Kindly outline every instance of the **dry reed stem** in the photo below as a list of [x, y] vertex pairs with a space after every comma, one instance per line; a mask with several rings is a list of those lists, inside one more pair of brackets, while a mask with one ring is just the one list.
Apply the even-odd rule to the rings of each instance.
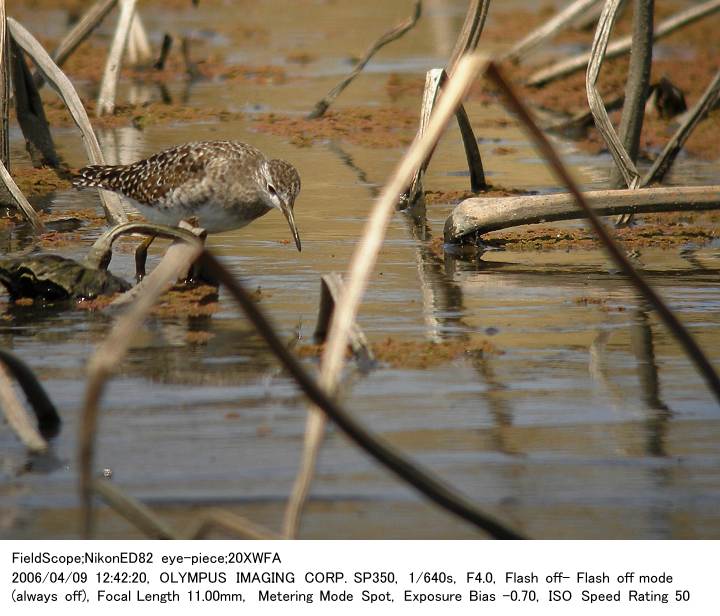
[[589, 105], [597, 128], [606, 143], [618, 169], [621, 173], [628, 187], [634, 189], [639, 186], [640, 176], [632, 159], [613, 127], [599, 92], [596, 86], [602, 64], [607, 48], [608, 39], [616, 16], [622, 0], [607, 0], [600, 17], [592, 46], [591, 56], [586, 75], [586, 88]]
[[197, 241], [192, 243], [178, 244], [169, 259], [167, 255], [147, 278], [144, 292], [116, 321], [107, 337], [98, 347], [88, 363], [87, 371], [88, 375], [80, 424], [79, 447], [79, 454], [82, 531], [85, 537], [91, 537], [93, 530], [92, 487], [92, 468], [98, 420], [99, 403], [106, 383], [129, 349], [134, 335], [153, 306], [168, 286], [193, 263], [202, 250], [201, 242]]
[[23, 444], [33, 453], [41, 453], [47, 450], [48, 444], [35, 426], [29, 414], [18, 397], [7, 369], [4, 364], [0, 362], [0, 405], [10, 427], [18, 436]]
[[[521, 535], [481, 511], [462, 495], [421, 466], [413, 462], [379, 436], [372, 433], [336, 403], [320, 385], [308, 373], [290, 351], [241, 282], [237, 279], [206, 249], [199, 259], [200, 266], [228, 289], [258, 332], [266, 341], [270, 349], [316, 407], [325, 412], [351, 440], [389, 470], [441, 507], [499, 539], [522, 539]], [[409, 183], [414, 168], [406, 164], [403, 178]], [[415, 157], [414, 164], [419, 164], [420, 158]], [[472, 70], [479, 70], [479, 62]]]
[[40, 233], [44, 232], [45, 228], [33, 207], [27, 200], [3, 164], [0, 161], [0, 180], [4, 184], [19, 210], [31, 224], [36, 232]]
[[[13, 39], [34, 62], [49, 83], [57, 92], [67, 107], [82, 135], [84, 145], [89, 162], [93, 164], [104, 164], [104, 158], [95, 134], [90, 123], [87, 113], [74, 87], [66, 75], [60, 70], [37, 40], [18, 22], [8, 17], [7, 22], [10, 33]], [[113, 224], [120, 224], [127, 221], [119, 196], [108, 191], [98, 190], [107, 220]]]
[[[104, 19], [115, 6], [118, 0], [99, 0], [90, 7], [82, 17], [64, 37], [52, 54], [52, 59], [60, 68], [83, 41], [102, 23]], [[38, 89], [43, 85], [44, 81], [43, 75], [39, 72], [34, 75], [35, 82]]]
[[308, 116], [308, 119], [315, 119], [323, 116], [329, 107], [339, 95], [360, 73], [376, 52], [389, 43], [401, 37], [415, 26], [421, 15], [422, 3], [417, 1], [414, 7], [414, 11], [411, 17], [405, 20], [384, 34], [373, 43], [361, 60], [359, 60], [352, 70], [344, 79], [328, 92], [328, 94], [316, 104]]
[[720, 70], [715, 76], [698, 101], [686, 115], [681, 125], [666, 145], [642, 180], [641, 185], [646, 186], [654, 182], [661, 182], [665, 175], [671, 167], [677, 155], [690, 135], [698, 124], [714, 107], [720, 97]]
[[[416, 171], [437, 143], [448, 122], [455, 112], [471, 84], [486, 62], [485, 57], [474, 55], [462, 59], [440, 98], [424, 135], [416, 137], [378, 198], [368, 219], [363, 236], [353, 254], [344, 292], [337, 303], [331, 323], [329, 336], [322, 356], [319, 386], [331, 396], [335, 394], [344, 362], [344, 355], [362, 297], [383, 242], [387, 226], [400, 196], [411, 181]], [[306, 426], [301, 466], [305, 471], [296, 480], [284, 524], [284, 531], [287, 536], [296, 535], [324, 432], [325, 419], [316, 406], [310, 412]]]
[[96, 116], [99, 117], [105, 114], [114, 114], [116, 93], [123, 56], [126, 49], [131, 28], [133, 23], [137, 0], [120, 0], [120, 12], [113, 40], [109, 51], [104, 73], [101, 81], [96, 110]]
[[588, 219], [589, 223], [614, 261], [640, 293], [656, 311], [703, 377], [716, 399], [720, 404], [720, 380], [712, 365], [693, 337], [660, 297], [635, 268], [619, 245], [614, 240], [600, 218], [588, 203], [574, 179], [545, 135], [532, 118], [528, 111], [496, 65], [491, 62], [487, 69], [487, 76], [494, 81], [505, 95], [510, 110], [516, 114], [558, 178], [565, 184]]
[[[720, 10], [720, 0], [711, 0], [691, 7], [674, 15], [660, 23], [654, 31], [653, 40], [656, 41], [668, 35], [685, 26], [689, 25], [702, 18]], [[532, 74], [527, 81], [527, 85], [536, 86], [542, 86], [554, 80], [584, 69], [590, 61], [591, 54], [583, 53], [572, 58], [555, 63]], [[632, 36], [626, 36], [608, 45], [605, 55], [607, 59], [617, 57], [626, 53], [632, 48]]]
[[450, 58], [446, 66], [448, 75], [453, 75], [462, 57], [474, 53], [477, 48], [483, 29], [490, 3], [490, 0], [471, 0], [469, 5], [463, 25]]
[[9, 68], [9, 50], [6, 19], [5, 0], [0, 0], [0, 161], [9, 171], [10, 167], [9, 142], [9, 105], [10, 91]]
[[190, 539], [202, 539], [215, 529], [220, 529], [233, 534], [239, 539], [262, 540], [275, 540], [282, 539], [282, 536], [243, 517], [218, 508], [214, 508], [203, 511], [200, 515], [200, 519], [183, 532], [183, 537]]
[[[487, 186], [477, 139], [473, 131], [463, 104], [459, 103], [455, 115], [463, 142], [470, 178], [471, 192], [478, 192]], [[443, 69], [431, 69], [427, 73], [421, 108], [421, 115], [418, 135], [422, 136], [426, 129], [441, 88], [448, 80], [447, 72]], [[416, 172], [409, 189], [402, 195], [397, 205], [398, 209], [403, 209], [411, 207], [421, 200], [423, 193], [422, 179], [434, 152], [434, 148], [428, 155]]]
[[497, 61], [503, 61], [518, 62], [530, 52], [561, 31], [567, 26], [573, 23], [574, 19], [593, 7], [594, 5], [598, 4], [600, 0], [576, 0], [570, 4], [541, 26], [534, 30], [517, 43], [509, 50], [497, 57]]
[[146, 536], [151, 539], [179, 539], [183, 538], [149, 508], [138, 500], [128, 495], [105, 479], [94, 479], [92, 483], [92, 491], [102, 498], [104, 502]]

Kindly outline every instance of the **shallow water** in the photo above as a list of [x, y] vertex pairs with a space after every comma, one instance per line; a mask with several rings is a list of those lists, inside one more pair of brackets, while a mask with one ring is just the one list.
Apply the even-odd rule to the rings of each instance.
[[[502, 354], [465, 358], [425, 370], [381, 366], [354, 382], [344, 404], [366, 424], [513, 527], [536, 538], [720, 538], [720, 421], [716, 402], [674, 340], [599, 252], [489, 252], [468, 261], [434, 255], [428, 241], [440, 235], [451, 206], [428, 206], [426, 229], [398, 213], [393, 219], [358, 320], [371, 341], [391, 336], [406, 340], [490, 339]], [[220, 505], [276, 529], [301, 456], [306, 403], [224, 292], [220, 312], [211, 317], [150, 319], [103, 398], [95, 471], [112, 468], [114, 482], [182, 528], [205, 506]], [[319, 299], [319, 275], [345, 269], [377, 190], [402, 155], [402, 148], [373, 149], [331, 141], [300, 148], [281, 138], [254, 131], [251, 118], [230, 122], [206, 122], [97, 131], [109, 159], [126, 162], [188, 140], [229, 137], [249, 142], [298, 166], [304, 184], [296, 209], [304, 252], [294, 251], [285, 221], [272, 213], [243, 230], [212, 236], [209, 245], [235, 273], [263, 292], [262, 306], [289, 339], [298, 328], [303, 341], [311, 341]], [[109, 314], [16, 308], [0, 324], [0, 343], [33, 366], [56, 403], [65, 424], [49, 455], [30, 460], [7, 427], [0, 432], [0, 521], [4, 537], [69, 537], [77, 535], [76, 433], [86, 360], [113, 322]], [[285, 84], [260, 86], [203, 83], [169, 86], [172, 96], [187, 96], [188, 104], [242, 111], [261, 110], [298, 114], [309, 110], [347, 68], [348, 53], [361, 52], [372, 38], [406, 15], [410, 2], [371, 3], [282, 2], [248, 3], [247, 24], [274, 24], [262, 48], [249, 43], [231, 53], [234, 62], [283, 65], [290, 77]], [[301, 532], [303, 537], [472, 538], [478, 533], [416, 496], [330, 428]], [[713, 360], [720, 359], [719, 248], [710, 245], [683, 259], [677, 251], [643, 251], [639, 259], [650, 281], [678, 312]], [[430, 2], [417, 30], [384, 50], [338, 101], [338, 105], [389, 105], [385, 85], [389, 72], [419, 74], [443, 63], [462, 20], [465, 2]], [[509, 125], [482, 130], [481, 150], [491, 183], [545, 192], [559, 189], [521, 132]], [[439, 145], [425, 183], [429, 190], [462, 190], [467, 182], [459, 134], [453, 126]], [[610, 165], [609, 158], [589, 156], [559, 144], [585, 186], [602, 186]], [[174, 13], [173, 28], [223, 32], [222, 16], [201, 4], [199, 10]], [[682, 159], [670, 182], [700, 184], [717, 178], [718, 165]], [[68, 191], [35, 202], [56, 211], [99, 206], [95, 193]], [[61, 153], [73, 167], [84, 163], [78, 137], [70, 128], [54, 131]], [[137, 532], [115, 514], [102, 509], [98, 531], [102, 537], [136, 536]], [[476, 126], [505, 115], [500, 107], [474, 104], [467, 109]], [[112, 271], [130, 280], [134, 269], [128, 242], [113, 259]], [[167, 27], [167, 17], [149, 7], [145, 22], [154, 36]], [[300, 49], [322, 58], [305, 66], [287, 63], [286, 55]], [[100, 232], [87, 230], [80, 245], [59, 250], [79, 258]], [[208, 332], [207, 345], [189, 345], [187, 332]], [[26, 26], [42, 32], [42, 15], [27, 16]], [[25, 246], [21, 234], [2, 238], [9, 248]], [[420, 102], [410, 95], [395, 104], [414, 111]], [[514, 147], [510, 155], [492, 155], [497, 144]], [[18, 131], [14, 131], [13, 152], [23, 150]], [[216, 35], [210, 39], [224, 50], [228, 39]], [[129, 95], [130, 84], [122, 83], [121, 98]]]

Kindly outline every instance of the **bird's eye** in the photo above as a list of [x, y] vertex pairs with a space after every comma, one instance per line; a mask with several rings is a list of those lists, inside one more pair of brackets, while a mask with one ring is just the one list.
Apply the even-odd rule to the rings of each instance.
[[272, 195], [274, 196], [277, 195], [276, 189], [275, 188], [272, 184], [268, 184], [267, 187], [268, 192]]

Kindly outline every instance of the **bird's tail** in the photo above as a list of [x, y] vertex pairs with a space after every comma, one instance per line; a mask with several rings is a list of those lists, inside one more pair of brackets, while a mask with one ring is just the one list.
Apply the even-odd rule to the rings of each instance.
[[75, 188], [81, 188], [96, 187], [111, 190], [116, 190], [120, 188], [121, 174], [125, 167], [124, 165], [91, 165], [83, 167], [79, 170], [78, 174], [73, 177], [72, 183]]

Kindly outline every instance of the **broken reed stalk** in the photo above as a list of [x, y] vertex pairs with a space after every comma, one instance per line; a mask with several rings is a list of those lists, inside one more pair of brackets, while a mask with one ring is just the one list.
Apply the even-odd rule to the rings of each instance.
[[36, 233], [43, 233], [46, 229], [35, 210], [25, 197], [3, 164], [0, 162], [0, 180], [5, 186], [14, 201], [15, 204], [20, 211], [31, 224]]
[[462, 28], [457, 40], [454, 48], [446, 67], [448, 75], [452, 75], [457, 68], [460, 61], [463, 57], [474, 53], [477, 48], [483, 29], [490, 3], [490, 0], [470, 0], [470, 2]]
[[611, 122], [597, 87], [597, 82], [604, 57], [606, 52], [609, 36], [618, 10], [623, 0], [607, 0], [600, 17], [592, 46], [591, 56], [586, 75], [586, 89], [589, 106], [597, 128], [606, 143], [618, 170], [622, 173], [626, 185], [631, 189], [638, 188], [640, 177], [633, 160], [618, 136]]
[[[691, 24], [702, 18], [720, 10], [720, 0], [710, 0], [680, 12], [661, 22], [654, 31], [653, 40], [656, 41], [672, 33], [681, 28]], [[582, 70], [588, 66], [591, 55], [586, 52], [573, 58], [555, 63], [532, 74], [525, 83], [531, 86], [541, 86], [560, 78]], [[632, 43], [632, 36], [626, 36], [608, 45], [605, 57], [609, 59], [623, 55], [631, 49]]]
[[198, 520], [183, 532], [183, 538], [192, 539], [203, 539], [215, 529], [220, 529], [233, 534], [238, 539], [261, 540], [278, 540], [284, 538], [280, 535], [243, 517], [218, 508], [201, 511]]
[[9, 50], [7, 30], [5, 4], [5, 0], [0, 0], [0, 162], [6, 169], [10, 170], [9, 139], [9, 107], [10, 91], [9, 68]]
[[105, 479], [94, 479], [91, 485], [93, 493], [101, 497], [104, 502], [146, 536], [152, 539], [181, 539], [182, 537], [177, 533], [149, 508], [138, 500], [131, 497]]
[[[354, 252], [344, 291], [337, 304], [332, 318], [329, 336], [322, 355], [319, 385], [330, 397], [335, 394], [344, 362], [345, 353], [362, 297], [383, 242], [387, 226], [400, 196], [410, 183], [416, 171], [436, 145], [442, 133], [486, 60], [481, 55], [471, 55], [462, 59], [441, 96], [424, 135], [416, 137], [378, 198], [369, 216], [363, 235]], [[316, 406], [311, 412], [306, 429], [305, 446], [303, 456], [309, 458], [302, 463], [305, 468], [314, 467], [316, 456], [323, 438], [325, 419]], [[294, 514], [285, 520], [285, 530], [292, 532], [298, 528], [302, 506], [300, 502]]]
[[16, 116], [26, 142], [26, 148], [30, 156], [33, 166], [38, 167], [47, 165], [57, 169], [60, 165], [60, 160], [55, 148], [41, 98], [26, 62], [22, 49], [11, 39], [10, 44], [14, 97]]
[[646, 186], [655, 182], [661, 182], [665, 175], [671, 167], [677, 155], [694, 129], [707, 115], [714, 107], [720, 97], [720, 70], [715, 76], [698, 101], [687, 113], [681, 125], [656, 159], [650, 169], [642, 180], [641, 185]]
[[10, 427], [17, 435], [25, 446], [33, 453], [40, 453], [47, 450], [48, 444], [33, 423], [31, 417], [18, 397], [6, 367], [0, 362], [0, 406]]
[[98, 420], [99, 404], [106, 383], [129, 349], [134, 335], [149, 312], [169, 285], [193, 263], [202, 250], [202, 244], [197, 240], [179, 245], [172, 255], [172, 259], [165, 257], [146, 279], [145, 292], [137, 297], [135, 302], [116, 321], [107, 337], [96, 349], [88, 364], [87, 370], [88, 374], [80, 423], [79, 444], [80, 491], [81, 503], [82, 531], [84, 537], [89, 537], [93, 534], [94, 519], [92, 503], [92, 469]]
[[[472, 192], [478, 192], [487, 187], [479, 146], [463, 104], [459, 103], [455, 114], [463, 142], [470, 176], [470, 183]], [[431, 69], [426, 75], [426, 79], [421, 108], [421, 115], [418, 135], [422, 136], [426, 129], [441, 88], [448, 80], [447, 72], [443, 69]], [[422, 178], [429, 165], [434, 149], [428, 155], [416, 172], [409, 189], [402, 195], [397, 205], [398, 209], [414, 206], [423, 196]]]
[[[57, 66], [61, 67], [83, 41], [102, 23], [105, 18], [115, 6], [118, 0], [99, 0], [92, 5], [61, 41], [56, 49], [52, 52], [52, 57]], [[37, 88], [41, 88], [44, 83], [44, 78], [41, 72], [37, 72], [34, 77]]]
[[383, 47], [393, 41], [398, 39], [414, 27], [421, 15], [422, 2], [418, 0], [415, 4], [413, 13], [410, 18], [405, 20], [384, 34], [372, 44], [361, 60], [358, 61], [350, 73], [339, 83], [335, 87], [331, 89], [325, 97], [316, 103], [312, 111], [307, 116], [308, 119], [314, 119], [322, 117], [329, 107], [339, 95], [360, 73], [372, 57]]
[[[521, 535], [481, 511], [463, 496], [418, 464], [407, 458], [383, 439], [368, 430], [334, 401], [329, 392], [307, 372], [290, 351], [241, 282], [230, 273], [209, 251], [205, 250], [199, 258], [200, 265], [229, 291], [284, 367], [315, 406], [324, 413], [356, 444], [389, 470], [441, 507], [499, 539], [522, 539]], [[475, 73], [484, 61], [473, 57], [467, 64], [463, 61], [457, 70], [467, 79], [469, 70]], [[403, 166], [404, 171], [401, 177], [405, 183], [409, 182], [413, 171], [412, 164], [419, 164], [421, 157], [416, 156]], [[392, 213], [393, 203], [400, 191], [395, 182], [396, 192], [387, 199], [385, 206]], [[449, 109], [445, 122], [452, 114], [453, 109]], [[430, 146], [431, 140], [426, 139], [426, 145]], [[435, 132], [440, 133], [440, 126]]]
[[[18, 22], [11, 18], [6, 18], [10, 34], [17, 45], [21, 47], [28, 56], [32, 58], [40, 72], [62, 99], [83, 136], [83, 142], [89, 162], [93, 164], [104, 164], [104, 158], [98, 142], [84, 107], [74, 87], [66, 75], [60, 70], [37, 40]], [[108, 191], [98, 190], [107, 220], [112, 224], [119, 224], [127, 222], [127, 217], [123, 209], [119, 196]]]
[[[312, 408], [307, 408], [304, 445], [300, 464], [286, 508], [283, 523], [283, 533], [286, 538], [296, 538], [299, 532], [300, 520], [303, 508], [309, 493], [322, 441], [325, 420], [324, 415], [318, 413]], [[333, 272], [321, 277], [321, 288], [320, 307], [314, 335], [315, 342], [321, 344], [325, 343], [336, 305], [344, 290], [344, 284], [339, 274]], [[365, 336], [356, 322], [349, 331], [349, 345], [356, 360], [364, 371], [368, 371], [374, 360], [372, 352]], [[338, 398], [339, 391], [335, 391]]]
[[497, 57], [497, 61], [508, 61], [517, 63], [531, 51], [550, 39], [569, 25], [578, 17], [600, 2], [600, 0], [575, 0], [544, 24], [533, 31], [516, 44], [509, 50]]
[[[618, 130], [619, 138], [633, 163], [637, 160], [649, 86], [652, 60], [653, 32], [654, 0], [633, 0], [633, 43], [630, 55], [628, 74], [625, 90], [625, 98]], [[610, 186], [614, 188], [623, 188], [627, 185], [620, 169], [616, 168], [611, 172]]]
[[100, 86], [96, 109], [96, 116], [99, 117], [105, 114], [114, 114], [117, 85], [122, 62], [122, 58], [125, 52], [134, 17], [137, 0], [120, 0], [120, 12], [113, 40], [111, 45]]
[[486, 74], [500, 89], [505, 96], [510, 110], [516, 114], [556, 175], [566, 186], [575, 199], [577, 205], [584, 213], [593, 229], [618, 267], [623, 271], [630, 281], [656, 311], [703, 377], [716, 399], [720, 404], [720, 379], [712, 365], [691, 334], [639, 272], [634, 267], [623, 250], [614, 240], [600, 218], [588, 203], [574, 179], [545, 135], [532, 118], [529, 112], [504, 77], [498, 66], [491, 62], [487, 67]]
[[55, 406], [50, 399], [46, 391], [33, 372], [24, 362], [10, 352], [0, 349], [0, 362], [21, 387], [36, 417], [40, 434], [49, 439], [58, 434], [61, 424], [61, 419]]

